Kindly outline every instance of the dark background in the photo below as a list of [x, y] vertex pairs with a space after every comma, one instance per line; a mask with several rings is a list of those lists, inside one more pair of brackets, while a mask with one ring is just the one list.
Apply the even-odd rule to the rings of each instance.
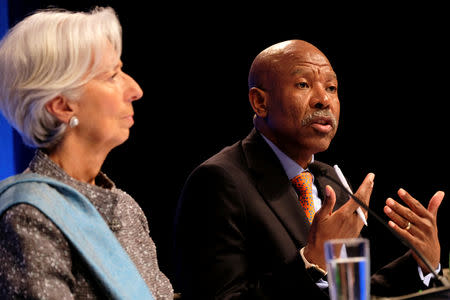
[[[123, 189], [136, 199], [148, 217], [152, 237], [157, 245], [160, 267], [172, 280], [173, 268], [171, 256], [173, 218], [177, 200], [185, 180], [194, 167], [224, 147], [246, 136], [252, 127], [252, 112], [247, 99], [247, 74], [253, 58], [263, 49], [277, 42], [289, 39], [303, 39], [314, 44], [326, 54], [338, 75], [341, 116], [339, 131], [328, 151], [316, 155], [316, 159], [339, 165], [354, 187], [358, 186], [369, 171], [376, 174], [371, 207], [384, 217], [382, 210], [387, 197], [396, 197], [397, 188], [403, 187], [425, 205], [437, 190], [449, 191], [448, 157], [447, 152], [449, 91], [448, 30], [444, 7], [400, 5], [395, 8], [383, 3], [333, 7], [322, 3], [310, 7], [300, 1], [289, 5], [267, 6], [247, 4], [245, 8], [221, 2], [206, 5], [169, 3], [165, 4], [141, 1], [38, 1], [10, 0], [9, 5], [11, 26], [35, 9], [52, 6], [86, 11], [96, 5], [110, 5], [116, 10], [123, 27], [123, 67], [144, 89], [144, 97], [135, 103], [135, 123], [128, 141], [111, 152], [102, 169]], [[373, 267], [377, 268], [404, 252], [405, 248], [380, 225], [369, 219]], [[438, 221], [443, 267], [449, 267], [449, 200], [447, 195], [439, 210]]]

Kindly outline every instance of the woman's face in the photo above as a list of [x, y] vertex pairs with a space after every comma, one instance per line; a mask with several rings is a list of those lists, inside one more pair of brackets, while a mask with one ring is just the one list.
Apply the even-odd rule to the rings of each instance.
[[134, 124], [133, 115], [134, 115], [132, 102], [141, 98], [143, 94], [143, 92], [137, 83], [128, 75], [122, 71], [122, 63], [111, 44], [108, 44], [104, 51], [100, 65], [100, 72], [84, 86], [79, 100], [74, 103], [76, 109], [75, 114], [79, 120], [79, 125], [74, 128], [77, 134], [89, 145], [93, 145], [111, 149], [123, 143], [128, 139], [130, 127]]

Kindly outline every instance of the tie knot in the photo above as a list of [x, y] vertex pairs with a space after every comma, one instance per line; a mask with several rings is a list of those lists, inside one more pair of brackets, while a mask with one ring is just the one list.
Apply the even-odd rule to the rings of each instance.
[[313, 178], [312, 174], [308, 171], [304, 171], [292, 179], [292, 183], [302, 192], [309, 189], [310, 190], [312, 186], [312, 178]]

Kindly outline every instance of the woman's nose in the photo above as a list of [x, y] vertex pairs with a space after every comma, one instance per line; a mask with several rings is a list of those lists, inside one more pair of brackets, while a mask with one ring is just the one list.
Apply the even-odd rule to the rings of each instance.
[[139, 99], [142, 98], [143, 95], [143, 91], [139, 85], [132, 77], [127, 74], [125, 74], [127, 80], [126, 80], [128, 87], [127, 85], [126, 92], [126, 99], [131, 102]]

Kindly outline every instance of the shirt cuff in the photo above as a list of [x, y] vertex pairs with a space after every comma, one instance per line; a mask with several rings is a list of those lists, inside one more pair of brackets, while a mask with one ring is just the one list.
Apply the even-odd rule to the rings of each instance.
[[328, 272], [324, 270], [317, 265], [315, 264], [310, 263], [304, 256], [303, 252], [304, 252], [305, 247], [304, 247], [299, 251], [300, 253], [300, 255], [305, 265], [305, 269], [314, 268], [318, 270], [324, 274], [322, 275], [326, 275], [327, 273]]
[[[424, 284], [424, 285], [428, 287], [431, 279], [434, 276], [433, 273], [430, 272], [430, 273], [424, 276], [423, 272], [420, 266], [418, 266], [418, 270], [419, 276], [422, 281]], [[437, 270], [436, 268], [435, 272], [437, 275], [441, 270], [441, 264], [439, 264]]]

